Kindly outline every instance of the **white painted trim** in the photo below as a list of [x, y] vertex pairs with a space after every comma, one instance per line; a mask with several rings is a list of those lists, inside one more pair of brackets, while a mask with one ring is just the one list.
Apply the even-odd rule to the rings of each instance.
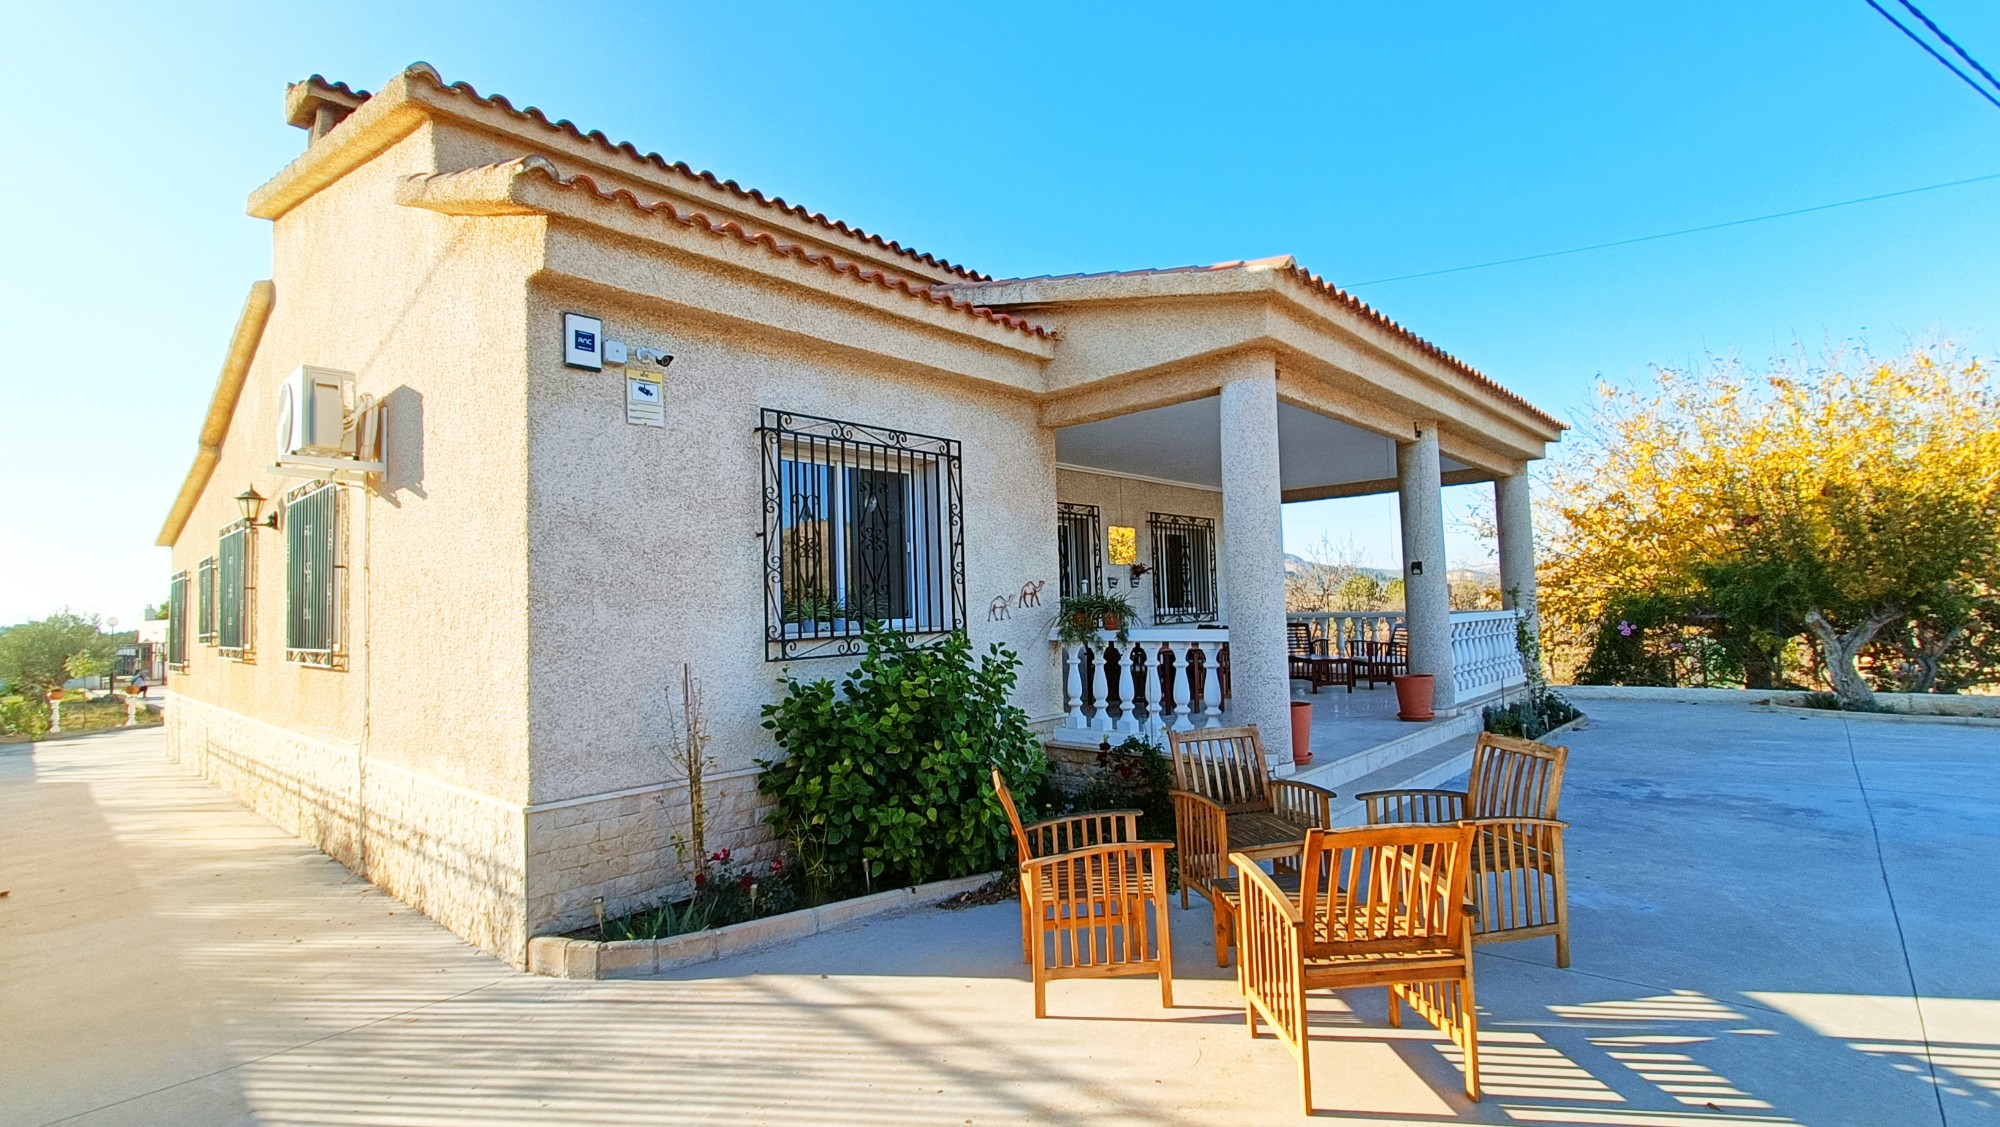
[[1154, 484], [1221, 494], [1220, 485], [1212, 486], [1150, 476], [1109, 470], [1067, 463], [1059, 462], [1055, 463], [1057, 469], [1108, 477], [1139, 481]]

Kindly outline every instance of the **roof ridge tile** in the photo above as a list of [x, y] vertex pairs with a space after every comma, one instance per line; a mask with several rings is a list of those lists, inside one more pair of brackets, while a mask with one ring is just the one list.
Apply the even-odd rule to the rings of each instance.
[[624, 205], [650, 216], [657, 216], [675, 224], [761, 248], [767, 252], [951, 309], [957, 312], [1042, 339], [1050, 339], [1055, 335], [1047, 328], [1019, 315], [1005, 313], [952, 295], [927, 282], [919, 282], [875, 268], [865, 268], [825, 251], [810, 250], [792, 242], [782, 242], [770, 231], [748, 229], [735, 219], [717, 220], [700, 211], [683, 212], [665, 199], [649, 205], [623, 186], [607, 190], [585, 173], [564, 177], [548, 157], [534, 154], [458, 172], [432, 174], [415, 179], [422, 180], [442, 179], [470, 172], [482, 172], [513, 166], [516, 176], [538, 175], [560, 189], [583, 192], [595, 198]]
[[479, 104], [493, 106], [513, 116], [534, 122], [690, 180], [696, 181], [763, 207], [783, 211], [807, 222], [868, 243], [896, 255], [919, 261], [971, 281], [984, 280], [989, 276], [926, 252], [921, 252], [857, 227], [791, 203], [778, 196], [767, 196], [760, 191], [743, 189], [735, 180], [720, 180], [712, 171], [695, 170], [684, 161], [669, 162], [656, 152], [642, 154], [629, 142], [613, 142], [597, 129], [585, 133], [567, 119], [552, 121], [536, 106], [518, 110], [503, 94], [481, 95], [476, 88], [464, 81], [446, 82], [435, 68], [420, 62], [405, 68], [404, 75], [425, 80], [445, 92], [465, 96]]

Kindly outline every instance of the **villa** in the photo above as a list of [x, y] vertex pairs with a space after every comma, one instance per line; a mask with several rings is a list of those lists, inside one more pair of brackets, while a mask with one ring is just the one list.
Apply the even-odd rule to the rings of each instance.
[[[1280, 513], [1287, 502], [1394, 492], [1401, 502], [1408, 670], [1435, 675], [1435, 707], [1449, 714], [1518, 680], [1514, 601], [1531, 608], [1534, 577], [1527, 467], [1561, 436], [1560, 422], [1287, 258], [1113, 273], [997, 279], [443, 79], [419, 63], [371, 95], [314, 77], [287, 90], [287, 122], [308, 132], [306, 151], [249, 196], [249, 212], [274, 224], [272, 279], [255, 283], [227, 351], [196, 456], [158, 540], [173, 550], [169, 754], [471, 942], [521, 966], [529, 940], [652, 900], [684, 879], [671, 824], [684, 790], [665, 762], [683, 664], [702, 682], [714, 761], [711, 841], [750, 852], [774, 848], [758, 816], [755, 760], [774, 751], [759, 722], [784, 673], [836, 677], [850, 667], [865, 619], [923, 636], [959, 630], [1022, 655], [1017, 701], [1057, 742], [1165, 726], [1256, 723], [1278, 772], [1289, 769], [1290, 674]], [[1493, 482], [1507, 613], [1453, 618], [1448, 601], [1441, 486]], [[1128, 643], [1060, 644], [1051, 628], [1062, 595], [1104, 591], [1130, 597], [1141, 618]]]

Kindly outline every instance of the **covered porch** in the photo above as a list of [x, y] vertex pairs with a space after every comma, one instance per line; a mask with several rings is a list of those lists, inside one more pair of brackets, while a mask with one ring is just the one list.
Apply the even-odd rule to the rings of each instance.
[[[1093, 747], [1138, 736], [1160, 743], [1165, 733], [1256, 722], [1242, 717], [1234, 705], [1228, 650], [1229, 630], [1222, 626], [1134, 627], [1124, 643], [1107, 631], [1087, 642], [1053, 642], [1064, 665], [1066, 712], [1050, 737], [1054, 743]], [[1451, 613], [1454, 692], [1461, 705], [1424, 724], [1400, 721], [1394, 687], [1380, 681], [1318, 687], [1303, 679], [1290, 679], [1290, 699], [1312, 703], [1311, 750], [1316, 768], [1404, 739], [1423, 728], [1450, 723], [1463, 708], [1475, 707], [1525, 680], [1515, 641], [1518, 610]], [[1305, 612], [1285, 616], [1337, 653], [1356, 641], [1385, 641], [1406, 629], [1406, 615], [1398, 612]]]
[[[1516, 616], [1533, 613], [1534, 548], [1527, 466], [1561, 435], [1561, 423], [1285, 258], [1177, 270], [968, 283], [953, 290], [982, 304], [1022, 312], [1058, 329], [1066, 343], [1052, 362], [1040, 422], [1054, 433], [1062, 593], [1101, 592], [1130, 598], [1138, 626], [1124, 643], [1105, 635], [1069, 644], [1051, 640], [1050, 660], [1061, 662], [1066, 694], [1058, 732], [1074, 736], [1238, 722], [1258, 725], [1275, 774], [1290, 773], [1289, 706], [1298, 689], [1290, 675], [1282, 509], [1289, 503], [1390, 493], [1398, 498], [1404, 608], [1370, 626], [1395, 632], [1409, 673], [1434, 677], [1434, 710], [1448, 717], [1521, 677], [1514, 644]], [[1478, 482], [1494, 489], [1503, 613], [1454, 616], [1450, 608], [1441, 489]], [[1353, 624], [1324, 613], [1305, 618], [1321, 637], [1337, 642]], [[1329, 740], [1347, 708], [1320, 692]], [[1352, 696], [1387, 701], [1392, 694], [1379, 686]]]

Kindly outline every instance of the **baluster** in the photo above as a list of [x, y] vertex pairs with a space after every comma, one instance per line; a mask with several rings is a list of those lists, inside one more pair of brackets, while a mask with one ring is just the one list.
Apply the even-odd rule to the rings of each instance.
[[[1155, 643], [1152, 664], [1148, 667], [1145, 694], [1147, 709], [1147, 726], [1149, 734], [1158, 731], [1163, 697], [1162, 692], [1169, 651], [1168, 643], [1162, 641]], [[1138, 648], [1143, 655], [1146, 648], [1142, 643]]]
[[1175, 731], [1186, 731], [1192, 728], [1190, 718], [1190, 685], [1188, 671], [1190, 656], [1194, 648], [1192, 644], [1183, 642], [1175, 653], [1174, 686], [1173, 690], [1174, 716], [1171, 728]]
[[1120, 666], [1118, 696], [1122, 711], [1117, 724], [1118, 731], [1135, 734], [1139, 728], [1136, 717], [1138, 703], [1134, 649], [1143, 656], [1143, 647], [1132, 647], [1128, 645], [1114, 644], [1120, 655]]
[[1061, 645], [1063, 656], [1067, 668], [1066, 681], [1067, 712], [1066, 726], [1073, 729], [1084, 729], [1088, 725], [1082, 711], [1082, 695], [1083, 691], [1081, 665], [1084, 643]]
[[1107, 673], [1107, 648], [1100, 644], [1101, 640], [1091, 643], [1093, 656], [1093, 695], [1094, 709], [1090, 724], [1090, 729], [1105, 732], [1112, 730], [1109, 688]]
[[1202, 727], [1213, 728], [1221, 726], [1221, 687], [1219, 665], [1219, 643], [1205, 641], [1198, 643], [1204, 658], [1203, 690], [1204, 714], [1206, 720]]

